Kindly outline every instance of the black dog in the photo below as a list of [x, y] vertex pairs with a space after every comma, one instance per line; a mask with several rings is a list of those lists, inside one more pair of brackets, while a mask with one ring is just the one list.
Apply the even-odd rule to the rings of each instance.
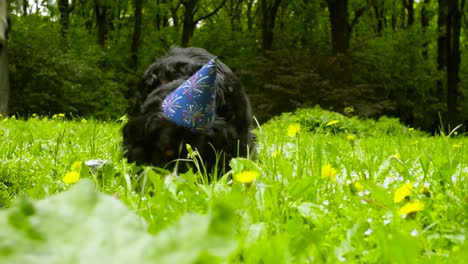
[[202, 132], [194, 132], [184, 127], [178, 126], [166, 117], [162, 111], [161, 105], [165, 97], [191, 76], [215, 56], [200, 48], [172, 48], [167, 54], [149, 66], [140, 83], [136, 98], [136, 106], [133, 113], [123, 130], [123, 135], [125, 154], [129, 162], [133, 162], [171, 169], [178, 163], [178, 171], [184, 171], [191, 167], [189, 162], [185, 162], [177, 159], [185, 159], [188, 153], [186, 147], [187, 143], [200, 154], [205, 169], [210, 172], [217, 166], [217, 170], [226, 171], [230, 159], [234, 157], [247, 157], [254, 148], [253, 136], [251, 132], [252, 124], [252, 115], [250, 103], [239, 80], [228, 66], [217, 60], [216, 65], [217, 74], [216, 83], [216, 119], [212, 129]]

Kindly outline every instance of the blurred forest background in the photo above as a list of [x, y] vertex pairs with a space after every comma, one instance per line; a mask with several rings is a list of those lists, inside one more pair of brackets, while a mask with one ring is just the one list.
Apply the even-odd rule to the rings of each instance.
[[[8, 113], [21, 115], [63, 113], [82, 116], [94, 116], [105, 119], [116, 118], [125, 114], [131, 105], [138, 79], [153, 60], [173, 46], [196, 46], [204, 48], [216, 55], [234, 70], [243, 83], [252, 101], [255, 116], [262, 122], [279, 113], [316, 105], [346, 114], [364, 117], [395, 116], [408, 125], [433, 132], [441, 123], [452, 128], [459, 124], [468, 124], [468, 79], [467, 37], [468, 33], [467, 7], [464, 0], [21, 0], [0, 0], [7, 2], [11, 19], [11, 27], [8, 37], [8, 63], [10, 82]], [[5, 105], [7, 90], [3, 87], [0, 91], [0, 104]]]

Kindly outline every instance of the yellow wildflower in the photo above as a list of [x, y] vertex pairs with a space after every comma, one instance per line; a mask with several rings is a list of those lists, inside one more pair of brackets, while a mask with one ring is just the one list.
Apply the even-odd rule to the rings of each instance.
[[88, 121], [84, 118], [82, 118], [81, 121], [81, 123], [86, 124], [87, 122]]
[[357, 182], [353, 183], [353, 186], [356, 191], [361, 191], [365, 188], [364, 187], [358, 180]]
[[333, 120], [329, 122], [325, 125], [327, 126], [331, 126], [336, 124], [340, 121], [338, 120]]
[[329, 164], [325, 164], [321, 169], [321, 178], [324, 179], [332, 180], [332, 181], [336, 179], [337, 171]]
[[299, 133], [301, 129], [301, 125], [297, 123], [293, 123], [295, 124], [290, 124], [287, 129], [287, 134], [288, 136], [293, 137], [295, 136]]
[[413, 184], [411, 183], [406, 183], [400, 187], [395, 191], [394, 198], [394, 202], [397, 203], [398, 203], [410, 195], [413, 189]]
[[271, 155], [272, 158], [276, 158], [280, 156], [281, 154], [281, 152], [279, 151], [273, 151], [273, 153]]
[[408, 131], [413, 132], [414, 130], [414, 128], [408, 128]]
[[71, 169], [69, 170], [74, 171], [79, 173], [80, 172], [81, 172], [82, 161], [76, 161], [71, 165]]
[[57, 118], [57, 114], [54, 114], [52, 117], [52, 119], [56, 119]]
[[75, 171], [70, 171], [63, 177], [62, 181], [67, 184], [72, 184], [78, 182], [80, 178], [80, 173], [79, 173]]
[[250, 183], [258, 177], [259, 173], [256, 171], [244, 171], [234, 175], [234, 180], [235, 180], [242, 183]]
[[353, 142], [356, 140], [356, 135], [352, 134], [348, 134], [346, 138], [348, 141]]
[[59, 112], [58, 117], [62, 118], [66, 115], [64, 113], [60, 113]]
[[405, 215], [407, 216], [413, 213], [424, 210], [424, 203], [419, 201], [414, 201], [416, 202], [409, 202], [407, 203], [402, 207], [398, 210], [398, 214], [401, 215]]
[[452, 148], [457, 149], [461, 149], [463, 146], [463, 144], [461, 143], [457, 143], [459, 144], [453, 144]]
[[401, 156], [400, 153], [396, 152], [398, 153], [396, 153], [393, 155], [391, 156], [394, 158], [398, 160], [401, 160]]

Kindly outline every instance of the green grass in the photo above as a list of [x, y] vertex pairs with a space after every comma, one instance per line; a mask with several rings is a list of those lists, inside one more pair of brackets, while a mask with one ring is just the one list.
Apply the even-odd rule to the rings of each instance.
[[[102, 158], [111, 162], [95, 172], [82, 165], [80, 178], [90, 178], [98, 191], [112, 196], [121, 201], [132, 211], [143, 218], [147, 224], [141, 236], [150, 234], [156, 245], [173, 243], [153, 255], [174, 257], [180, 263], [339, 263], [463, 263], [468, 260], [467, 222], [468, 216], [468, 142], [463, 135], [441, 135], [433, 136], [402, 126], [395, 119], [383, 118], [378, 121], [363, 121], [314, 108], [300, 110], [294, 114], [284, 114], [257, 129], [258, 143], [258, 160], [254, 163], [241, 159], [234, 161], [234, 178], [244, 171], [253, 171], [259, 175], [251, 185], [237, 182], [230, 184], [227, 176], [211, 184], [200, 184], [198, 178], [202, 176], [189, 173], [176, 177], [152, 168], [141, 168], [126, 163], [122, 158], [120, 146], [122, 121], [108, 122], [75, 119], [71, 121], [58, 117], [53, 119], [33, 118], [27, 120], [0, 120], [0, 203], [9, 209], [0, 210], [11, 218], [23, 202], [19, 198], [24, 193], [33, 198], [45, 200], [72, 187], [62, 181], [74, 162]], [[424, 203], [424, 209], [401, 216], [400, 209], [412, 202]], [[395, 202], [395, 191], [406, 183], [413, 188], [403, 200]], [[295, 135], [287, 135], [291, 124], [301, 124], [300, 131]], [[163, 263], [166, 259], [148, 258], [136, 263]], [[57, 205], [56, 211], [65, 210], [66, 204], [73, 208], [75, 197], [63, 205]], [[0, 261], [11, 254], [0, 244]], [[116, 241], [126, 237], [117, 235], [110, 238]], [[28, 226], [28, 231], [24, 234], [30, 234], [35, 229]], [[17, 247], [25, 247], [21, 241]], [[93, 214], [93, 219], [102, 217]], [[125, 229], [124, 225], [114, 229]], [[103, 225], [102, 232], [108, 229]]]

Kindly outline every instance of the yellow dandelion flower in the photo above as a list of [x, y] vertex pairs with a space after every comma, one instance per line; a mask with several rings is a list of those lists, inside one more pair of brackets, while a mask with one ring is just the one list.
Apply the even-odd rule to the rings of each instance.
[[57, 114], [54, 114], [52, 117], [52, 119], [56, 119], [58, 117]]
[[462, 143], [457, 143], [459, 144], [454, 144], [453, 143], [452, 148], [456, 149], [460, 149], [464, 146], [463, 145]]
[[234, 180], [235, 180], [242, 183], [250, 183], [255, 180], [258, 176], [260, 174], [256, 171], [244, 171], [234, 175]]
[[86, 124], [87, 122], [88, 121], [84, 118], [82, 118], [81, 121], [81, 123]]
[[396, 152], [398, 153], [396, 153], [393, 155], [391, 156], [394, 158], [398, 160], [401, 160], [401, 156], [400, 153]]
[[361, 191], [365, 188], [364, 187], [358, 180], [357, 182], [353, 183], [353, 186], [356, 191]]
[[276, 158], [280, 156], [281, 154], [281, 152], [279, 151], [273, 151], [273, 153], [271, 155], [272, 158]]
[[62, 118], [66, 115], [64, 113], [60, 113], [59, 112], [58, 117]]
[[340, 121], [338, 120], [331, 120], [333, 121], [329, 121], [326, 125], [327, 126], [331, 126], [336, 124]]
[[63, 177], [62, 181], [67, 184], [73, 184], [79, 181], [80, 177], [80, 174], [78, 172], [74, 171], [70, 171]]
[[83, 161], [76, 161], [71, 165], [71, 169], [69, 170], [74, 171], [79, 173], [81, 172], [82, 162]]
[[395, 191], [394, 198], [394, 202], [397, 203], [398, 203], [410, 195], [413, 189], [413, 184], [411, 183], [406, 183], [400, 187]]
[[414, 128], [408, 128], [408, 131], [413, 132], [414, 130]]
[[348, 141], [353, 142], [356, 140], [356, 135], [352, 134], [348, 134], [346, 138]]
[[332, 181], [336, 179], [337, 171], [329, 164], [325, 164], [321, 169], [321, 178], [324, 179], [332, 180]]
[[288, 136], [293, 137], [295, 136], [299, 133], [301, 129], [301, 125], [297, 123], [293, 123], [295, 124], [290, 124], [287, 129], [287, 134]]
[[402, 207], [398, 210], [398, 214], [401, 215], [405, 215], [407, 216], [413, 213], [415, 213], [424, 210], [424, 203], [420, 201], [417, 201], [413, 202], [409, 202], [407, 203]]

